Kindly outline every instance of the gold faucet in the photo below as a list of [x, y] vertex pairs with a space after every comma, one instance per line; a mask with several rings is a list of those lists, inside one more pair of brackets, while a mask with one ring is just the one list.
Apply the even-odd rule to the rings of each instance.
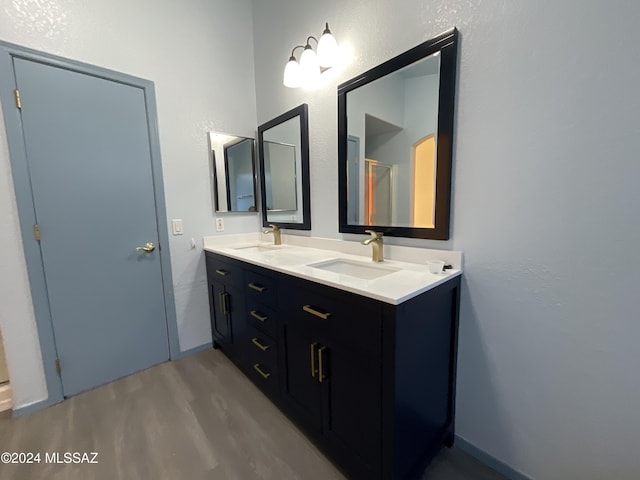
[[383, 233], [372, 231], [374, 230], [366, 230], [364, 231], [371, 234], [371, 238], [365, 239], [360, 244], [367, 245], [371, 244], [372, 248], [372, 261], [377, 262], [383, 262]]
[[271, 224], [270, 225], [271, 229], [267, 229], [262, 232], [265, 234], [270, 234], [270, 233], [274, 235], [274, 245], [281, 245], [282, 243], [281, 235], [281, 231], [279, 227], [275, 225]]

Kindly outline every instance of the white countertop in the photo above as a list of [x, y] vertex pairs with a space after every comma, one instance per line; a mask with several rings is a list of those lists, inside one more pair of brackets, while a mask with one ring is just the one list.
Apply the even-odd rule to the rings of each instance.
[[[392, 304], [397, 305], [439, 285], [461, 274], [461, 253], [457, 252], [418, 248], [385, 246], [385, 256], [392, 251], [415, 250], [415, 254], [412, 258], [421, 259], [421, 263], [415, 263], [385, 258], [384, 262], [376, 263], [371, 260], [371, 247], [362, 246], [354, 242], [335, 241], [328, 239], [319, 239], [305, 238], [296, 242], [315, 246], [305, 246], [288, 243], [283, 237], [283, 245], [275, 247], [272, 243], [264, 242], [261, 235], [246, 234], [204, 238], [204, 249], [262, 267], [340, 289]], [[371, 266], [391, 270], [388, 274], [372, 279], [365, 279], [313, 267], [308, 265], [335, 259], [346, 260], [366, 267]], [[433, 274], [428, 271], [425, 258], [443, 260], [454, 268], [443, 273]], [[352, 254], [341, 250], [353, 250], [354, 246], [346, 244], [357, 244], [368, 256]], [[244, 247], [263, 246], [265, 250]], [[318, 244], [326, 248], [317, 248]]]

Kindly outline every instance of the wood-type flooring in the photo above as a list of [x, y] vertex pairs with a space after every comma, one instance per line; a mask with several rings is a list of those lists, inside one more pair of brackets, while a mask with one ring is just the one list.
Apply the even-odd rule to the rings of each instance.
[[[237, 480], [270, 479], [332, 480], [346, 478], [219, 350], [208, 350], [179, 360], [162, 364], [66, 400], [60, 404], [18, 418], [0, 417], [0, 452], [40, 455], [40, 463], [22, 464], [0, 464], [0, 480]], [[451, 450], [444, 448], [425, 472], [423, 480], [500, 480], [505, 478], [455, 447]], [[97, 461], [97, 463], [73, 463], [74, 460]]]

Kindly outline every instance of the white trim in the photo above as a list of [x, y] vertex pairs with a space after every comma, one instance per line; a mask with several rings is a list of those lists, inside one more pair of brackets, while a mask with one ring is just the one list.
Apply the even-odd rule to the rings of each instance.
[[12, 389], [9, 383], [4, 385], [0, 385], [0, 412], [12, 409], [13, 407], [13, 400]]

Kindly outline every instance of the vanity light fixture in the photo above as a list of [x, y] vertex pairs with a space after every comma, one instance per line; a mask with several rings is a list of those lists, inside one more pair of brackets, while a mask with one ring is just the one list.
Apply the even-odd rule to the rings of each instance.
[[[287, 87], [292, 88], [296, 88], [313, 83], [319, 77], [321, 73], [327, 70], [333, 66], [335, 62], [338, 50], [337, 43], [331, 32], [327, 22], [325, 29], [319, 40], [312, 36], [307, 37], [306, 46], [298, 45], [294, 47], [288, 62], [285, 67], [283, 80], [283, 84]], [[303, 47], [303, 51], [298, 62], [295, 56], [295, 50]], [[316, 43], [317, 54], [309, 43], [312, 38]]]

